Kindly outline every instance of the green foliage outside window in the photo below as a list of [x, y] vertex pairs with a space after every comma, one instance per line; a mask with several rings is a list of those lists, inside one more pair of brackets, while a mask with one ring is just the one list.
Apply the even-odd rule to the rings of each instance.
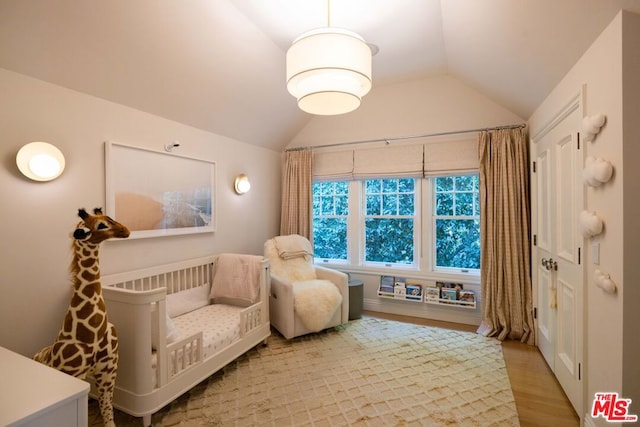
[[329, 218], [314, 219], [313, 225], [314, 247], [314, 256], [318, 258], [328, 259], [343, 260], [347, 260], [347, 219]]
[[479, 180], [477, 175], [452, 176], [435, 178], [435, 207], [434, 211], [436, 236], [435, 240], [436, 266], [469, 269], [480, 269], [480, 234], [479, 217], [480, 213], [479, 196]]
[[[415, 263], [416, 242], [414, 238], [417, 214], [416, 197], [416, 179], [375, 179], [363, 181], [362, 209], [364, 232], [364, 242], [355, 242], [357, 248], [364, 244], [363, 253], [365, 262], [411, 265]], [[436, 268], [480, 269], [480, 232], [479, 177], [475, 174], [432, 178], [434, 226], [432, 240]], [[313, 229], [315, 258], [347, 261], [349, 203], [349, 182], [321, 182], [313, 185]]]
[[381, 180], [366, 180], [365, 185], [366, 208], [365, 215], [365, 261], [372, 262], [414, 264], [414, 228], [415, 206], [415, 179], [383, 179]]
[[365, 261], [376, 262], [391, 263], [412, 264], [414, 258], [413, 223], [413, 219], [393, 219], [371, 218], [365, 220], [366, 238], [365, 246], [366, 250]]
[[347, 260], [347, 232], [348, 200], [348, 182], [322, 182], [313, 184], [313, 222], [314, 256], [318, 258], [341, 260]]

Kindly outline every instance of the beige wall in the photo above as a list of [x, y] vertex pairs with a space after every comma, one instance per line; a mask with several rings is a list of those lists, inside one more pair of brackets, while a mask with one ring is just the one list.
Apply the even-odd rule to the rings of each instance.
[[623, 16], [623, 60], [622, 64], [623, 88], [623, 167], [624, 197], [623, 202], [624, 256], [623, 279], [624, 283], [623, 306], [623, 348], [622, 359], [623, 367], [622, 390], [623, 396], [633, 400], [633, 413], [640, 416], [640, 312], [637, 305], [640, 300], [640, 270], [637, 265], [640, 252], [640, 191], [640, 170], [638, 166], [640, 159], [640, 49], [638, 43], [640, 39], [640, 15], [627, 13]]
[[303, 146], [317, 146], [348, 141], [356, 141], [380, 138], [398, 137], [456, 131], [503, 125], [524, 123], [524, 119], [511, 112], [480, 93], [451, 76], [441, 76], [385, 86], [377, 87], [364, 97], [360, 108], [350, 114], [335, 116], [315, 116], [293, 139], [288, 148]]
[[[638, 196], [634, 192], [640, 177], [637, 165], [640, 155], [638, 147], [637, 115], [640, 96], [637, 73], [638, 63], [637, 43], [640, 27], [638, 16], [625, 12], [617, 16], [534, 113], [529, 121], [532, 135], [542, 127], [553, 113], [561, 109], [584, 84], [586, 93], [583, 115], [604, 113], [608, 120], [595, 140], [584, 145], [585, 156], [601, 157], [610, 161], [615, 166], [612, 180], [598, 188], [585, 187], [585, 209], [597, 212], [605, 221], [605, 229], [602, 234], [586, 241], [584, 250], [586, 306], [585, 310], [586, 372], [585, 411], [589, 412], [595, 392], [616, 391], [633, 400], [636, 414], [640, 397], [636, 391], [640, 380], [637, 368], [639, 344], [637, 329], [640, 324], [640, 312], [632, 307], [637, 305], [639, 275], [637, 271], [637, 257], [640, 247], [638, 228], [635, 224], [638, 208]], [[608, 273], [618, 286], [618, 294], [607, 294], [595, 286], [592, 276], [596, 268]], [[600, 244], [600, 265], [594, 265], [591, 255], [592, 243]], [[589, 420], [592, 425], [606, 425], [603, 419]]]
[[[0, 345], [29, 356], [41, 347], [50, 343], [58, 332], [70, 295], [70, 282], [67, 270], [71, 257], [69, 235], [78, 220], [76, 214], [79, 207], [92, 208], [105, 205], [104, 156], [104, 141], [108, 140], [162, 151], [165, 144], [177, 140], [181, 143], [180, 154], [215, 161], [217, 174], [216, 194], [218, 232], [103, 243], [100, 263], [104, 274], [225, 251], [261, 254], [263, 242], [277, 233], [279, 222], [280, 153], [239, 142], [12, 72], [0, 69], [0, 157], [2, 164], [0, 171], [0, 287], [2, 294], [0, 301]], [[22, 145], [32, 141], [47, 141], [59, 147], [66, 156], [67, 168], [61, 177], [49, 183], [36, 183], [23, 177], [15, 165], [15, 154]], [[252, 179], [252, 191], [243, 196], [233, 193], [233, 178], [243, 171]]]

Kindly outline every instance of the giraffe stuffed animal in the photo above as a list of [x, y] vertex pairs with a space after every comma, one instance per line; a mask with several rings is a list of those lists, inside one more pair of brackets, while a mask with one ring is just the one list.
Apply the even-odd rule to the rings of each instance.
[[83, 379], [92, 374], [99, 396], [100, 411], [105, 427], [114, 427], [113, 398], [118, 362], [118, 342], [114, 325], [108, 322], [106, 308], [101, 289], [99, 261], [99, 247], [101, 242], [111, 238], [127, 238], [130, 233], [127, 227], [104, 215], [100, 208], [95, 208], [92, 216], [83, 209], [78, 209], [78, 215], [81, 219], [72, 235], [73, 259], [70, 266], [70, 272], [73, 276], [73, 294], [59, 334], [52, 345], [42, 349], [34, 356], [34, 360], [78, 378]]

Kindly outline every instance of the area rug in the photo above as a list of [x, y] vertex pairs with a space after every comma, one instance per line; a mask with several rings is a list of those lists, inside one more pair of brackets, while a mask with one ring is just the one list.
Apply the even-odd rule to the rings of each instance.
[[[337, 328], [287, 341], [274, 331], [266, 345], [256, 347], [154, 415], [151, 420], [154, 426], [459, 426], [519, 426], [518, 417], [499, 341], [475, 334], [368, 317], [364, 317]], [[116, 411], [116, 425], [121, 426], [141, 426], [141, 419]], [[89, 426], [101, 425], [96, 401], [89, 401]]]

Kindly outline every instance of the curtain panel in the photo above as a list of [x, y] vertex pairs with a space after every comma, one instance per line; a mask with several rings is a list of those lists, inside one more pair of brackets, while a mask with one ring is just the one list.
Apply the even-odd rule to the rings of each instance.
[[535, 334], [532, 309], [532, 289], [530, 269], [531, 256], [530, 245], [529, 154], [526, 129], [514, 129], [480, 132], [478, 143], [478, 154], [480, 162], [481, 244], [481, 290], [483, 298], [482, 322], [477, 332], [486, 336], [494, 336], [501, 340], [516, 339], [534, 345]]
[[280, 235], [298, 234], [303, 236], [312, 241], [312, 217], [311, 213], [312, 205], [312, 151], [308, 150], [290, 151], [286, 151], [283, 155], [282, 182], [281, 212]]

